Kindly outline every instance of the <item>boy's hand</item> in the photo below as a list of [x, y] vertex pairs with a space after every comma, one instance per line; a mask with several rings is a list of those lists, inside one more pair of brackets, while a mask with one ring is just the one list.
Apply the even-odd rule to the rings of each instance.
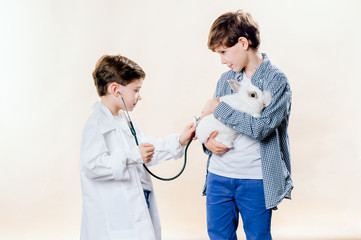
[[213, 113], [215, 109], [219, 104], [220, 100], [219, 98], [216, 98], [208, 100], [201, 113], [201, 119], [206, 116]]
[[154, 152], [154, 146], [151, 144], [147, 143], [143, 143], [138, 146], [138, 147], [144, 163], [146, 163], [150, 162], [153, 156]]
[[179, 142], [182, 147], [186, 145], [192, 137], [196, 129], [195, 125], [193, 124], [195, 123], [190, 123], [192, 124], [188, 124], [185, 128], [183, 132], [180, 136], [179, 138]]
[[221, 155], [225, 153], [229, 150], [225, 145], [221, 143], [216, 141], [215, 138], [217, 136], [218, 132], [216, 131], [210, 135], [208, 139], [204, 144], [208, 150], [210, 150], [213, 154], [217, 155]]

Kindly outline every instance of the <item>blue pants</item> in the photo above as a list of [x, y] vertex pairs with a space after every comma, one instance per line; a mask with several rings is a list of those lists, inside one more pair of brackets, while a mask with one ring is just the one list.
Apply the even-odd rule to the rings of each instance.
[[208, 234], [211, 240], [237, 240], [236, 232], [239, 220], [239, 212], [242, 218], [244, 231], [248, 240], [270, 240], [272, 239], [270, 230], [272, 210], [267, 210], [265, 206], [265, 202], [263, 184], [263, 180], [245, 179], [236, 179], [219, 176], [209, 172], [207, 179], [207, 222]]
[[143, 189], [145, 198], [148, 208], [150, 207], [149, 196], [150, 198], [151, 191], [147, 190], [144, 190]]

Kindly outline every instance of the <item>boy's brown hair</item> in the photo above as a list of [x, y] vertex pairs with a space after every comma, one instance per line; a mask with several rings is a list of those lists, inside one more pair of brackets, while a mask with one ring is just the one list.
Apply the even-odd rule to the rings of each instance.
[[110, 83], [115, 82], [125, 86], [133, 81], [137, 79], [145, 79], [145, 73], [139, 65], [133, 61], [123, 56], [119, 55], [103, 55], [97, 62], [94, 70], [92, 74], [93, 75], [94, 83], [97, 89], [98, 95], [102, 96], [106, 95], [107, 91], [107, 85]]
[[253, 49], [258, 49], [260, 42], [260, 36], [258, 24], [251, 15], [252, 14], [247, 13], [242, 10], [238, 10], [237, 12], [229, 12], [222, 15], [215, 20], [210, 30], [208, 38], [208, 48], [213, 51], [220, 46], [227, 47], [231, 47], [235, 45], [240, 37], [244, 37], [249, 40], [250, 44], [249, 47]]

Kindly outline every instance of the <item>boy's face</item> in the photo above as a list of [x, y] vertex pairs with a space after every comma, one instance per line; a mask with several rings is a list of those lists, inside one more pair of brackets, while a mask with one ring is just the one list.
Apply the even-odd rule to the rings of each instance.
[[[133, 111], [138, 101], [142, 99], [140, 95], [140, 91], [144, 79], [138, 79], [134, 80], [125, 86], [119, 85], [119, 91], [122, 95], [123, 97], [128, 110], [129, 111]], [[122, 102], [120, 98], [121, 103], [120, 104], [120, 108], [123, 110], [125, 110]]]
[[236, 42], [238, 43], [231, 47], [226, 48], [228, 47], [219, 46], [215, 48], [215, 52], [216, 52], [220, 55], [222, 64], [226, 64], [229, 68], [236, 72], [240, 72], [245, 66], [247, 62], [247, 56], [246, 51], [242, 43], [243, 42]]

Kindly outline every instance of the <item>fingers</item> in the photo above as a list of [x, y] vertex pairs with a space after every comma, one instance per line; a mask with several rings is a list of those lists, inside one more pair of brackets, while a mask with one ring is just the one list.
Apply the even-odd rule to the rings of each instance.
[[152, 147], [153, 145], [149, 143], [142, 143], [140, 144], [139, 145], [139, 146], [146, 147]]
[[187, 125], [185, 129], [186, 131], [189, 130], [192, 132], [194, 132], [196, 128], [195, 124], [193, 123], [191, 123]]
[[213, 146], [212, 150], [211, 150], [214, 154], [219, 155], [221, 155], [225, 153], [229, 150], [227, 147], [220, 143], [215, 143]]
[[214, 139], [218, 134], [218, 131], [214, 131], [209, 137], [209, 139], [213, 139], [212, 138]]
[[154, 154], [154, 151], [155, 149], [153, 145], [148, 143], [143, 143], [139, 145], [139, 149], [144, 163], [146, 163], [150, 162]]
[[142, 143], [138, 146], [146, 150], [147, 151], [154, 151], [154, 146], [152, 144], [148, 143]]
[[217, 155], [221, 155], [225, 153], [229, 150], [225, 145], [221, 143], [216, 141], [215, 138], [217, 136], [218, 132], [216, 131], [212, 133], [205, 144], [205, 145], [213, 154]]
[[224, 150], [222, 151], [215, 151], [212, 153], [219, 156], [227, 152], [229, 150]]
[[191, 123], [187, 125], [186, 130], [187, 131], [189, 135], [191, 135], [196, 131], [196, 127], [194, 123]]
[[149, 163], [152, 159], [153, 153], [152, 154], [148, 153], [149, 154], [145, 154], [143, 158], [143, 162], [145, 163]]
[[152, 146], [148, 146], [150, 147], [145, 147], [144, 152], [145, 157], [147, 158], [151, 158], [153, 156], [155, 148]]
[[154, 147], [148, 147], [150, 148], [146, 148], [144, 152], [145, 156], [147, 157], [151, 157], [154, 153]]
[[195, 132], [196, 128], [197, 127], [193, 124], [195, 123], [189, 123], [185, 128], [183, 132], [180, 136], [179, 138], [179, 142], [181, 146], [185, 146], [193, 136]]
[[215, 141], [214, 143], [215, 147], [216, 148], [218, 152], [223, 152], [223, 153], [228, 151], [229, 149], [223, 144], [219, 142]]
[[215, 147], [215, 152], [213, 152], [217, 155], [221, 155], [225, 153], [229, 150], [227, 147], [222, 144], [217, 144], [216, 149]]

